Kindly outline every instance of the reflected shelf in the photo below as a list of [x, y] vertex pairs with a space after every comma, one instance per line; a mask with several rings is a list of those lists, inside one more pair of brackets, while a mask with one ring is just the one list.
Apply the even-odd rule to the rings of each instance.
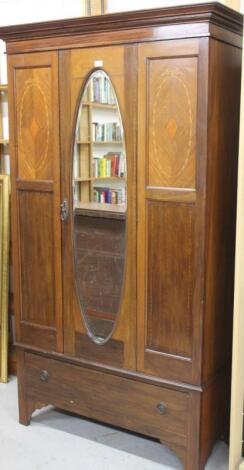
[[113, 110], [117, 110], [117, 105], [115, 104], [104, 103], [96, 102], [82, 102], [82, 105], [85, 106], [90, 106], [96, 108], [108, 109]]
[[102, 177], [78, 177], [73, 180], [76, 182], [81, 182], [94, 181], [103, 180], [125, 181], [125, 177], [115, 176], [106, 176]]
[[114, 219], [126, 219], [126, 204], [112, 204], [108, 203], [88, 202], [80, 202], [76, 201], [74, 207], [74, 211], [75, 215], [84, 215], [94, 217], [98, 217]]
[[87, 141], [76, 140], [75, 143], [81, 145], [93, 144], [98, 145], [115, 145], [113, 144], [119, 145], [123, 145], [123, 142], [121, 141], [91, 141], [87, 140]]

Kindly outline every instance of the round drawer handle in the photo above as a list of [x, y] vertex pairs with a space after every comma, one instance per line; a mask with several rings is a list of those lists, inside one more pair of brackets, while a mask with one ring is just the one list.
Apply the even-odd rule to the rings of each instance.
[[49, 377], [49, 375], [48, 371], [44, 370], [42, 370], [40, 374], [40, 380], [43, 381], [48, 381]]
[[167, 407], [165, 403], [163, 402], [159, 402], [156, 407], [156, 408], [159, 413], [159, 414], [163, 415], [166, 414], [167, 410]]

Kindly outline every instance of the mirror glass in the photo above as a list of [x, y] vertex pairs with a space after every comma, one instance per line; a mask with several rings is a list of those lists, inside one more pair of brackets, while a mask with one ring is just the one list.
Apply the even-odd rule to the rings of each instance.
[[89, 336], [97, 343], [104, 343], [111, 336], [120, 307], [123, 285], [125, 258], [125, 235], [126, 225], [127, 191], [126, 183], [127, 179], [124, 134], [118, 102], [115, 92], [109, 77], [103, 70], [97, 70], [90, 75], [83, 92], [79, 107], [76, 126], [73, 159], [73, 250], [76, 286], [81, 310]]

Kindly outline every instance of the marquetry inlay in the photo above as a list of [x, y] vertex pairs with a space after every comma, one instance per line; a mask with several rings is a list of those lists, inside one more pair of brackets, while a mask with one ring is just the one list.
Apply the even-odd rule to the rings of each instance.
[[18, 161], [18, 177], [22, 179], [52, 179], [53, 173], [53, 151], [55, 143], [53, 136], [53, 113], [50, 112], [54, 104], [51, 85], [52, 75], [52, 69], [48, 65], [41, 67], [21, 68], [16, 68], [15, 76], [16, 96], [16, 130], [18, 138], [18, 145], [17, 149]]
[[[179, 58], [179, 59], [152, 60], [149, 68], [150, 92], [148, 113], [149, 123], [149, 169], [149, 186], [195, 187], [195, 114], [196, 102], [194, 77], [195, 69], [195, 58]], [[175, 64], [177, 60], [184, 66], [179, 67]]]
[[40, 172], [46, 164], [50, 134], [49, 113], [45, 94], [42, 89], [41, 84], [36, 80], [27, 80], [25, 85], [20, 103], [19, 139], [22, 155], [25, 160], [25, 164], [31, 172]]

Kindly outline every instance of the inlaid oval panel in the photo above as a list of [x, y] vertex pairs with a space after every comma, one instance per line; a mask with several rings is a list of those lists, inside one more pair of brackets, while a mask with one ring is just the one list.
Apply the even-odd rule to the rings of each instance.
[[[195, 148], [196, 126], [195, 118], [196, 110], [196, 98], [195, 94], [196, 90], [195, 70], [196, 64], [195, 58], [185, 59], [171, 59], [158, 61], [154, 61], [150, 66], [150, 91], [149, 114], [149, 185], [163, 186], [194, 187], [195, 175]], [[181, 68], [176, 66], [176, 62], [181, 60]], [[174, 64], [170, 63], [174, 60]]]
[[127, 193], [126, 183], [127, 179], [126, 162], [123, 127], [117, 98], [109, 76], [104, 71], [99, 69], [91, 74], [84, 88], [79, 105], [75, 133], [73, 160], [73, 250], [76, 288], [82, 314], [89, 336], [97, 343], [105, 343], [113, 333], [120, 306], [123, 288], [125, 257], [125, 244]]
[[40, 84], [36, 81], [28, 80], [25, 85], [22, 96], [20, 105], [19, 138], [21, 151], [24, 157], [24, 161], [30, 172], [40, 172], [42, 168], [46, 165], [46, 161], [48, 156], [48, 150], [50, 135], [50, 124], [48, 108], [45, 94], [42, 89]]

